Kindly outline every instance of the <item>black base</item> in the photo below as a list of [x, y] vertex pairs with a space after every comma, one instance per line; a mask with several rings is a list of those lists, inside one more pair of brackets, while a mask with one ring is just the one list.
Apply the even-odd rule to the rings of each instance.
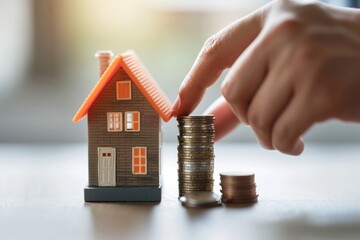
[[88, 187], [84, 188], [84, 197], [86, 202], [161, 202], [161, 186], [157, 187]]

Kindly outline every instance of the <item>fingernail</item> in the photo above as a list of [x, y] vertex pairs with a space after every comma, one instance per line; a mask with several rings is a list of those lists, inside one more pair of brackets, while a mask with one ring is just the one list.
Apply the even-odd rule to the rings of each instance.
[[304, 144], [302, 140], [298, 139], [294, 147], [294, 155], [299, 155], [303, 152], [304, 148]]
[[180, 106], [180, 98], [178, 95], [173, 105], [172, 110], [172, 116], [177, 116], [178, 111]]

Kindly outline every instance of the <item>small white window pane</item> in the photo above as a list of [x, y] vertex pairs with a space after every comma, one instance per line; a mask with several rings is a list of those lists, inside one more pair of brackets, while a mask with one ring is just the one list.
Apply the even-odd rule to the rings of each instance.
[[131, 122], [133, 118], [132, 113], [127, 113], [127, 121]]
[[130, 123], [127, 123], [127, 129], [131, 130], [132, 128], [133, 130], [133, 125], [130, 121]]

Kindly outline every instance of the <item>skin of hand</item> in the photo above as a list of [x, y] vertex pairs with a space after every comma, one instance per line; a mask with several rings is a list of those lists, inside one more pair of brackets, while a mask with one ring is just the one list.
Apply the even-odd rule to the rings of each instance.
[[360, 10], [336, 7], [317, 2], [291, 1], [272, 1], [253, 13], [229, 25], [206, 41], [192, 68], [181, 85], [178, 97], [173, 106], [174, 113], [178, 116], [190, 114], [200, 102], [207, 88], [211, 86], [225, 69], [230, 68], [221, 88], [223, 96], [214, 103], [206, 112], [214, 114], [216, 118], [216, 139], [223, 137], [240, 123], [250, 125], [262, 146], [268, 149], [276, 149], [286, 154], [297, 155], [303, 153], [304, 143], [301, 137], [313, 124], [333, 118], [345, 121], [360, 122]]

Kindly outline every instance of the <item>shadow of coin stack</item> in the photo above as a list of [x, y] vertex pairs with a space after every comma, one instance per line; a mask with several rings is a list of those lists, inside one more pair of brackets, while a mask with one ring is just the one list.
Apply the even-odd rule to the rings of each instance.
[[178, 170], [179, 192], [179, 197], [186, 195], [187, 193], [200, 192], [212, 192], [214, 180], [213, 178], [214, 164], [214, 144], [215, 132], [214, 123], [215, 117], [211, 115], [207, 115], [203, 116], [183, 116], [177, 118], [179, 131], [178, 140]]
[[222, 197], [221, 199], [223, 203], [233, 203], [250, 204], [258, 202], [258, 196], [256, 192], [255, 176], [254, 173], [250, 173], [237, 171], [230, 171], [228, 172], [224, 172], [220, 173], [221, 188]]

